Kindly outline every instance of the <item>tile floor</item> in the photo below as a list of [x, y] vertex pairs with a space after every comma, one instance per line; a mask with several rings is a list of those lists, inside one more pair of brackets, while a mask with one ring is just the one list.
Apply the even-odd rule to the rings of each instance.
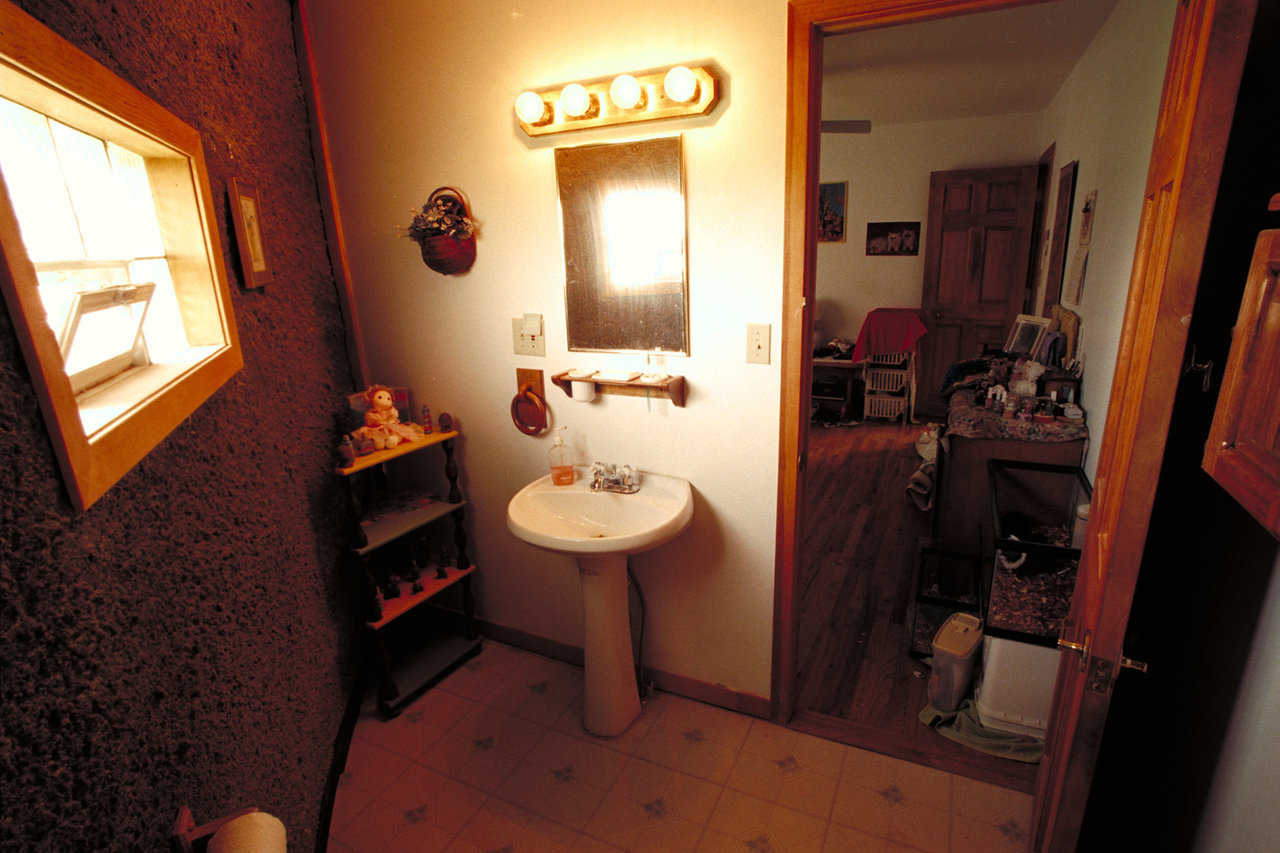
[[483, 652], [392, 720], [383, 722], [370, 708], [358, 723], [332, 817], [330, 852], [389, 853], [393, 851], [491, 853], [636, 851], [718, 853], [842, 853], [846, 851], [1009, 852], [1024, 850], [1032, 807], [1030, 796], [796, 732], [764, 721], [669, 694], [654, 694], [638, 720], [620, 738], [597, 738], [583, 731], [580, 720], [582, 670], [487, 640]]

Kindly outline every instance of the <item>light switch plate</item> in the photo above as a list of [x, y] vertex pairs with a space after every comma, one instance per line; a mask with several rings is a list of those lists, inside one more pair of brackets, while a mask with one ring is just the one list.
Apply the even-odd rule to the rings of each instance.
[[523, 317], [512, 317], [513, 352], [518, 355], [545, 356], [545, 336], [543, 332], [542, 317], [538, 314], [527, 314]]
[[748, 323], [747, 328], [747, 352], [746, 359], [747, 363], [770, 364], [770, 348], [771, 324], [762, 324]]

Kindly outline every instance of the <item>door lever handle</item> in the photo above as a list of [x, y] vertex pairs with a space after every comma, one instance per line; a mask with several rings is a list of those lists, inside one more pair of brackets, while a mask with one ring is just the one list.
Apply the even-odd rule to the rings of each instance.
[[1142, 673], [1147, 673], [1149, 668], [1147, 663], [1129, 658], [1121, 654], [1119, 661], [1120, 667], [1125, 668], [1132, 669]]

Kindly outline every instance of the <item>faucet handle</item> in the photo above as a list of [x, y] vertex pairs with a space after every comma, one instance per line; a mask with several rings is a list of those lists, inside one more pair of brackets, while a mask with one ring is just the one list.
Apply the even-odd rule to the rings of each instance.
[[625, 486], [638, 485], [639, 481], [639, 474], [633, 466], [628, 464], [621, 467], [619, 472], [621, 481]]

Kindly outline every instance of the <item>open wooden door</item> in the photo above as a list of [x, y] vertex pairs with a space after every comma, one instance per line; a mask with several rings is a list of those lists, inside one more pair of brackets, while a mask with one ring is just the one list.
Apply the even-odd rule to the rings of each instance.
[[1074, 851], [1117, 672], [1125, 662], [1122, 645], [1145, 541], [1210, 220], [1257, 0], [1180, 0], [1165, 78], [1115, 374], [1100, 451], [1090, 525], [1070, 616], [1064, 625], [1062, 641], [1074, 650], [1062, 656], [1045, 756], [1038, 781], [1032, 848], [1037, 851]]

